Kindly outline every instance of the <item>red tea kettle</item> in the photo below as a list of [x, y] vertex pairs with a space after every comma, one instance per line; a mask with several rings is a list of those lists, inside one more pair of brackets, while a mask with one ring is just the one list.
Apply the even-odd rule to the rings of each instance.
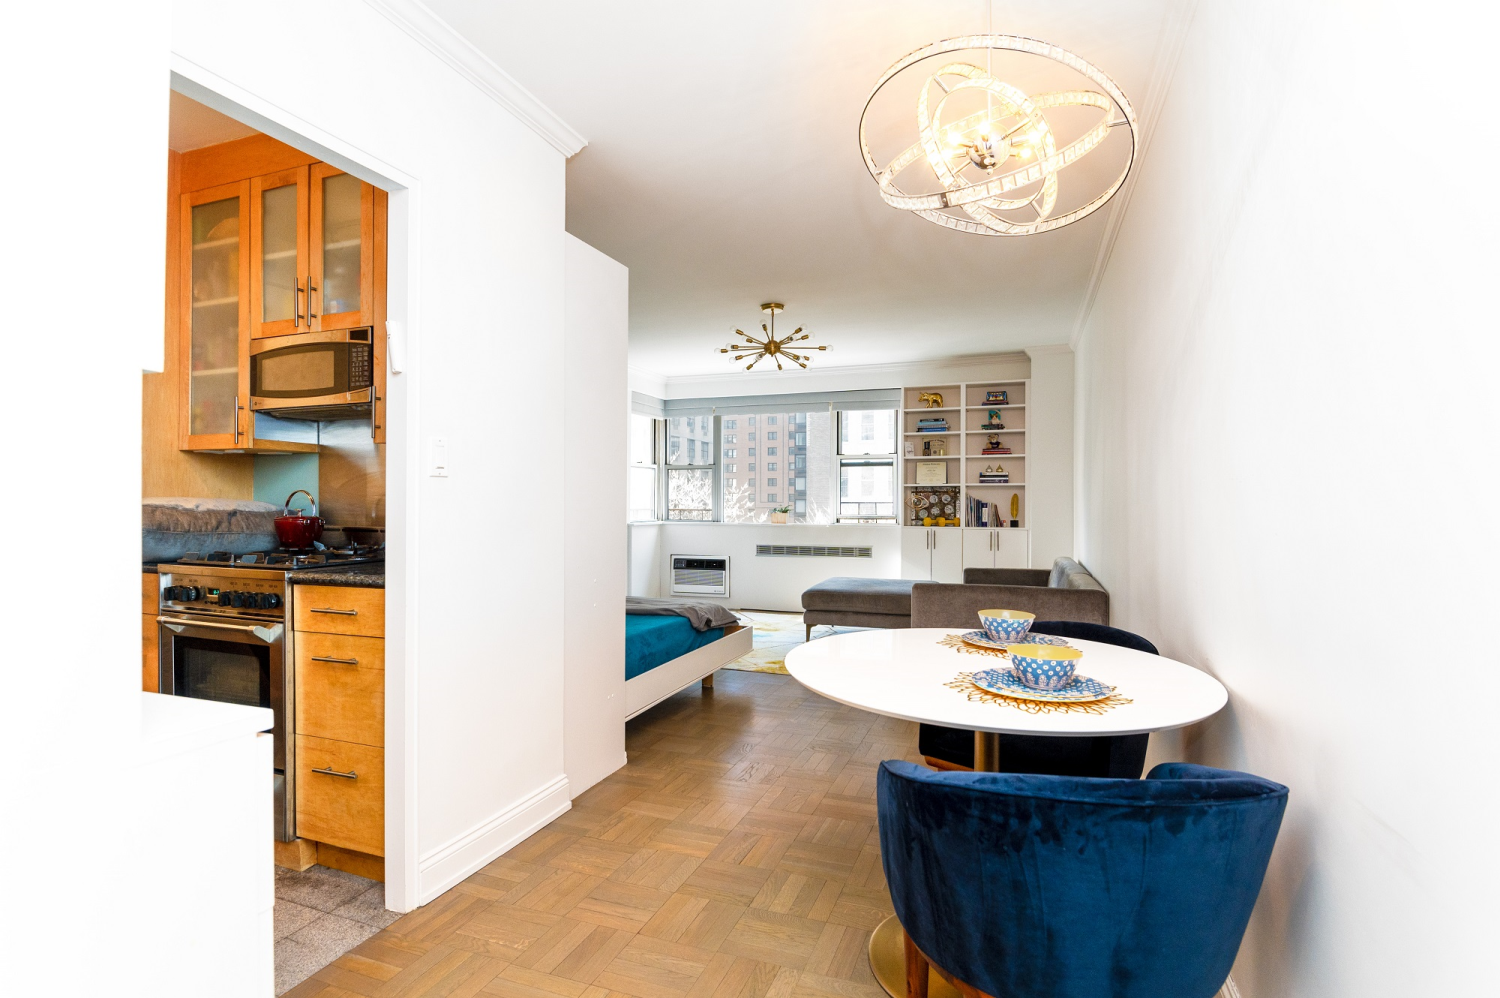
[[[282, 515], [276, 517], [273, 523], [280, 544], [285, 548], [300, 549], [311, 548], [322, 534], [325, 524], [324, 519], [316, 515], [316, 501], [312, 494], [304, 490], [296, 490], [287, 498]], [[309, 515], [291, 509], [290, 502], [299, 493], [305, 495], [312, 504], [313, 512]]]

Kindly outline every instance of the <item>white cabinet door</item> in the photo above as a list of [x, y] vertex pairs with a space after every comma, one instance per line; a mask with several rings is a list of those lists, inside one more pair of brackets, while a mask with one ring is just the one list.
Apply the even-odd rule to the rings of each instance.
[[963, 571], [963, 529], [948, 527], [946, 528], [932, 528], [933, 535], [931, 581], [943, 583], [961, 583]]
[[991, 531], [995, 537], [995, 546], [994, 565], [998, 568], [1030, 568], [1029, 530], [1008, 528]]
[[997, 531], [986, 528], [963, 528], [963, 543], [962, 560], [964, 568], [991, 568], [995, 566], [993, 536]]
[[931, 548], [933, 528], [919, 527], [901, 527], [901, 578], [928, 581], [932, 580], [932, 553]]

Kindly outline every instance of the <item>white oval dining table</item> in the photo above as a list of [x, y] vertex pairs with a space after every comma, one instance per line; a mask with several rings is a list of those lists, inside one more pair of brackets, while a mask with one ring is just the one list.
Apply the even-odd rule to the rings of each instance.
[[[1102, 711], [1031, 712], [983, 697], [970, 699], [965, 689], [950, 686], [961, 674], [1009, 666], [998, 655], [967, 652], [941, 642], [964, 631], [955, 628], [868, 629], [828, 636], [800, 645], [785, 655], [785, 666], [792, 677], [809, 689], [839, 703], [901, 719], [975, 731], [975, 770], [998, 771], [1001, 734], [1071, 737], [1132, 735], [1183, 727], [1213, 715], [1227, 704], [1227, 690], [1215, 678], [1183, 662], [1112, 645], [1071, 638], [1067, 642], [1083, 652], [1076, 671], [1113, 687], [1122, 701]], [[904, 935], [895, 916], [890, 916], [873, 931], [869, 945], [870, 968], [892, 998], [906, 998]], [[928, 998], [958, 998], [958, 992], [934, 971], [929, 982]]]

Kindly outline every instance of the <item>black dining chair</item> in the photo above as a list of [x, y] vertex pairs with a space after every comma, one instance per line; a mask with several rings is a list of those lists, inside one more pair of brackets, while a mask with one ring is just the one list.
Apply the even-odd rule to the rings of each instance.
[[[1143, 770], [1149, 738], [1148, 733], [1122, 736], [1078, 737], [1054, 737], [1019, 735], [1000, 735], [1000, 764], [1001, 772], [1123, 778], [1139, 778]], [[919, 753], [938, 769], [974, 769], [974, 731], [921, 723], [919, 731]], [[1034, 633], [1106, 643], [1154, 655], [1160, 653], [1148, 639], [1128, 631], [1101, 624], [1073, 621], [1034, 621], [1030, 629]], [[919, 622], [914, 616], [913, 627], [964, 626], [969, 622]]]

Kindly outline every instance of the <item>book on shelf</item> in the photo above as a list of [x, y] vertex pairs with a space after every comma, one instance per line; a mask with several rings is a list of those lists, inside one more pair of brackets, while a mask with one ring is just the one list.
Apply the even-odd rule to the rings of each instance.
[[917, 432], [921, 433], [940, 432], [947, 432], [948, 428], [945, 424], [944, 426], [926, 426], [918, 427]]
[[979, 484], [1009, 484], [1010, 478], [1009, 473], [1003, 473], [987, 474], [981, 473], [979, 477]]
[[982, 455], [1007, 455], [1013, 453], [1010, 447], [1002, 447], [1000, 448], [986, 448], [981, 451]]

